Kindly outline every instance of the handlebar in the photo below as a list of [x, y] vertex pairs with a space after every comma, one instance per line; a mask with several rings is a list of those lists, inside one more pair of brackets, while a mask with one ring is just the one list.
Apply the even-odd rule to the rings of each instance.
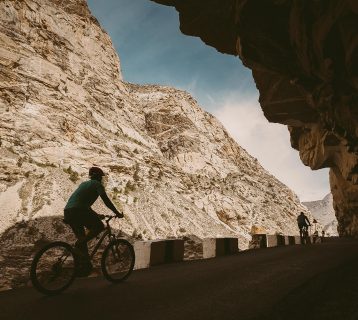
[[114, 218], [120, 219], [121, 218], [115, 215], [108, 215], [98, 214], [98, 217], [102, 220], [106, 220], [106, 223], [110, 223], [108, 222]]

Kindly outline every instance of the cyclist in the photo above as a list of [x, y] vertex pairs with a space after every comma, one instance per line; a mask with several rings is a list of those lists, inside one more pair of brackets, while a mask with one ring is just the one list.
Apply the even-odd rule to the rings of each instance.
[[301, 239], [303, 238], [304, 234], [303, 229], [306, 228], [304, 229], [308, 230], [308, 226], [311, 226], [310, 222], [307, 217], [304, 213], [305, 212], [301, 212], [299, 216], [297, 218], [297, 222], [300, 232]]
[[[64, 210], [64, 221], [70, 226], [78, 240], [75, 242], [75, 250], [81, 259], [80, 269], [78, 271], [78, 276], [87, 276], [93, 269], [89, 256], [87, 242], [96, 237], [100, 232], [104, 230], [104, 226], [100, 218], [97, 214], [91, 207], [96, 200], [100, 196], [106, 206], [116, 214], [119, 218], [123, 218], [123, 213], [119, 212], [108, 197], [102, 184], [102, 177], [105, 176], [103, 170], [97, 167], [91, 167], [89, 170], [89, 180], [81, 183], [69, 198]], [[85, 228], [89, 230], [86, 235]]]

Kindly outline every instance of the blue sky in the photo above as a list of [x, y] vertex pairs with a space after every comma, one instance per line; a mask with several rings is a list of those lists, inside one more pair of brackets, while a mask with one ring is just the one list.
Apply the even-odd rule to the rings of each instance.
[[251, 75], [251, 71], [243, 66], [240, 60], [236, 57], [218, 53], [214, 48], [207, 46], [198, 38], [185, 36], [179, 30], [178, 14], [173, 8], [159, 5], [147, 0], [87, 0], [91, 11], [111, 37], [120, 58], [123, 77], [125, 81], [142, 84], [159, 84], [172, 86], [190, 92], [204, 109], [214, 114], [224, 125], [239, 144], [260, 161], [263, 166], [297, 193], [302, 201], [322, 199], [329, 191], [328, 178], [328, 170], [312, 171], [300, 162], [298, 152], [290, 147], [287, 127], [277, 124], [270, 124], [264, 117], [258, 103], [258, 93]]

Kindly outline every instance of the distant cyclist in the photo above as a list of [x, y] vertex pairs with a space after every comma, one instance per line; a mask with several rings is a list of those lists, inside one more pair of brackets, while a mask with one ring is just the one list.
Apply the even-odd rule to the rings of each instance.
[[[78, 240], [76, 241], [75, 248], [78, 250], [82, 257], [82, 266], [79, 271], [79, 275], [84, 276], [88, 275], [92, 271], [92, 266], [89, 257], [87, 242], [96, 237], [100, 232], [104, 230], [104, 226], [101, 220], [95, 211], [91, 207], [96, 200], [100, 196], [107, 207], [116, 215], [121, 218], [123, 217], [123, 213], [119, 212], [108, 197], [102, 184], [102, 177], [105, 176], [104, 172], [99, 167], [91, 167], [89, 170], [89, 176], [90, 180], [81, 183], [69, 198], [64, 210], [64, 220], [72, 229]], [[86, 235], [85, 228], [89, 230]]]
[[308, 226], [311, 226], [310, 222], [307, 217], [304, 213], [305, 212], [301, 212], [299, 216], [297, 218], [297, 222], [300, 232], [301, 239], [304, 236], [303, 231], [304, 227], [307, 231], [308, 230]]

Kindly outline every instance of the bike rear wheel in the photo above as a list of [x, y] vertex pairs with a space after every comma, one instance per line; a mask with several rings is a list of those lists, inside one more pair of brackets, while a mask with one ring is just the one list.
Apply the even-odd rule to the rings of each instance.
[[127, 240], [121, 239], [116, 240], [111, 242], [105, 249], [102, 256], [101, 262], [101, 266], [103, 274], [106, 279], [111, 282], [116, 283], [123, 281], [128, 278], [132, 271], [134, 267], [135, 261], [135, 255], [133, 247]]
[[72, 247], [67, 243], [58, 241], [49, 244], [45, 246], [37, 252], [31, 264], [30, 275], [31, 281], [34, 287], [39, 291], [47, 295], [52, 295], [60, 293], [69, 287], [75, 279], [75, 256]]

